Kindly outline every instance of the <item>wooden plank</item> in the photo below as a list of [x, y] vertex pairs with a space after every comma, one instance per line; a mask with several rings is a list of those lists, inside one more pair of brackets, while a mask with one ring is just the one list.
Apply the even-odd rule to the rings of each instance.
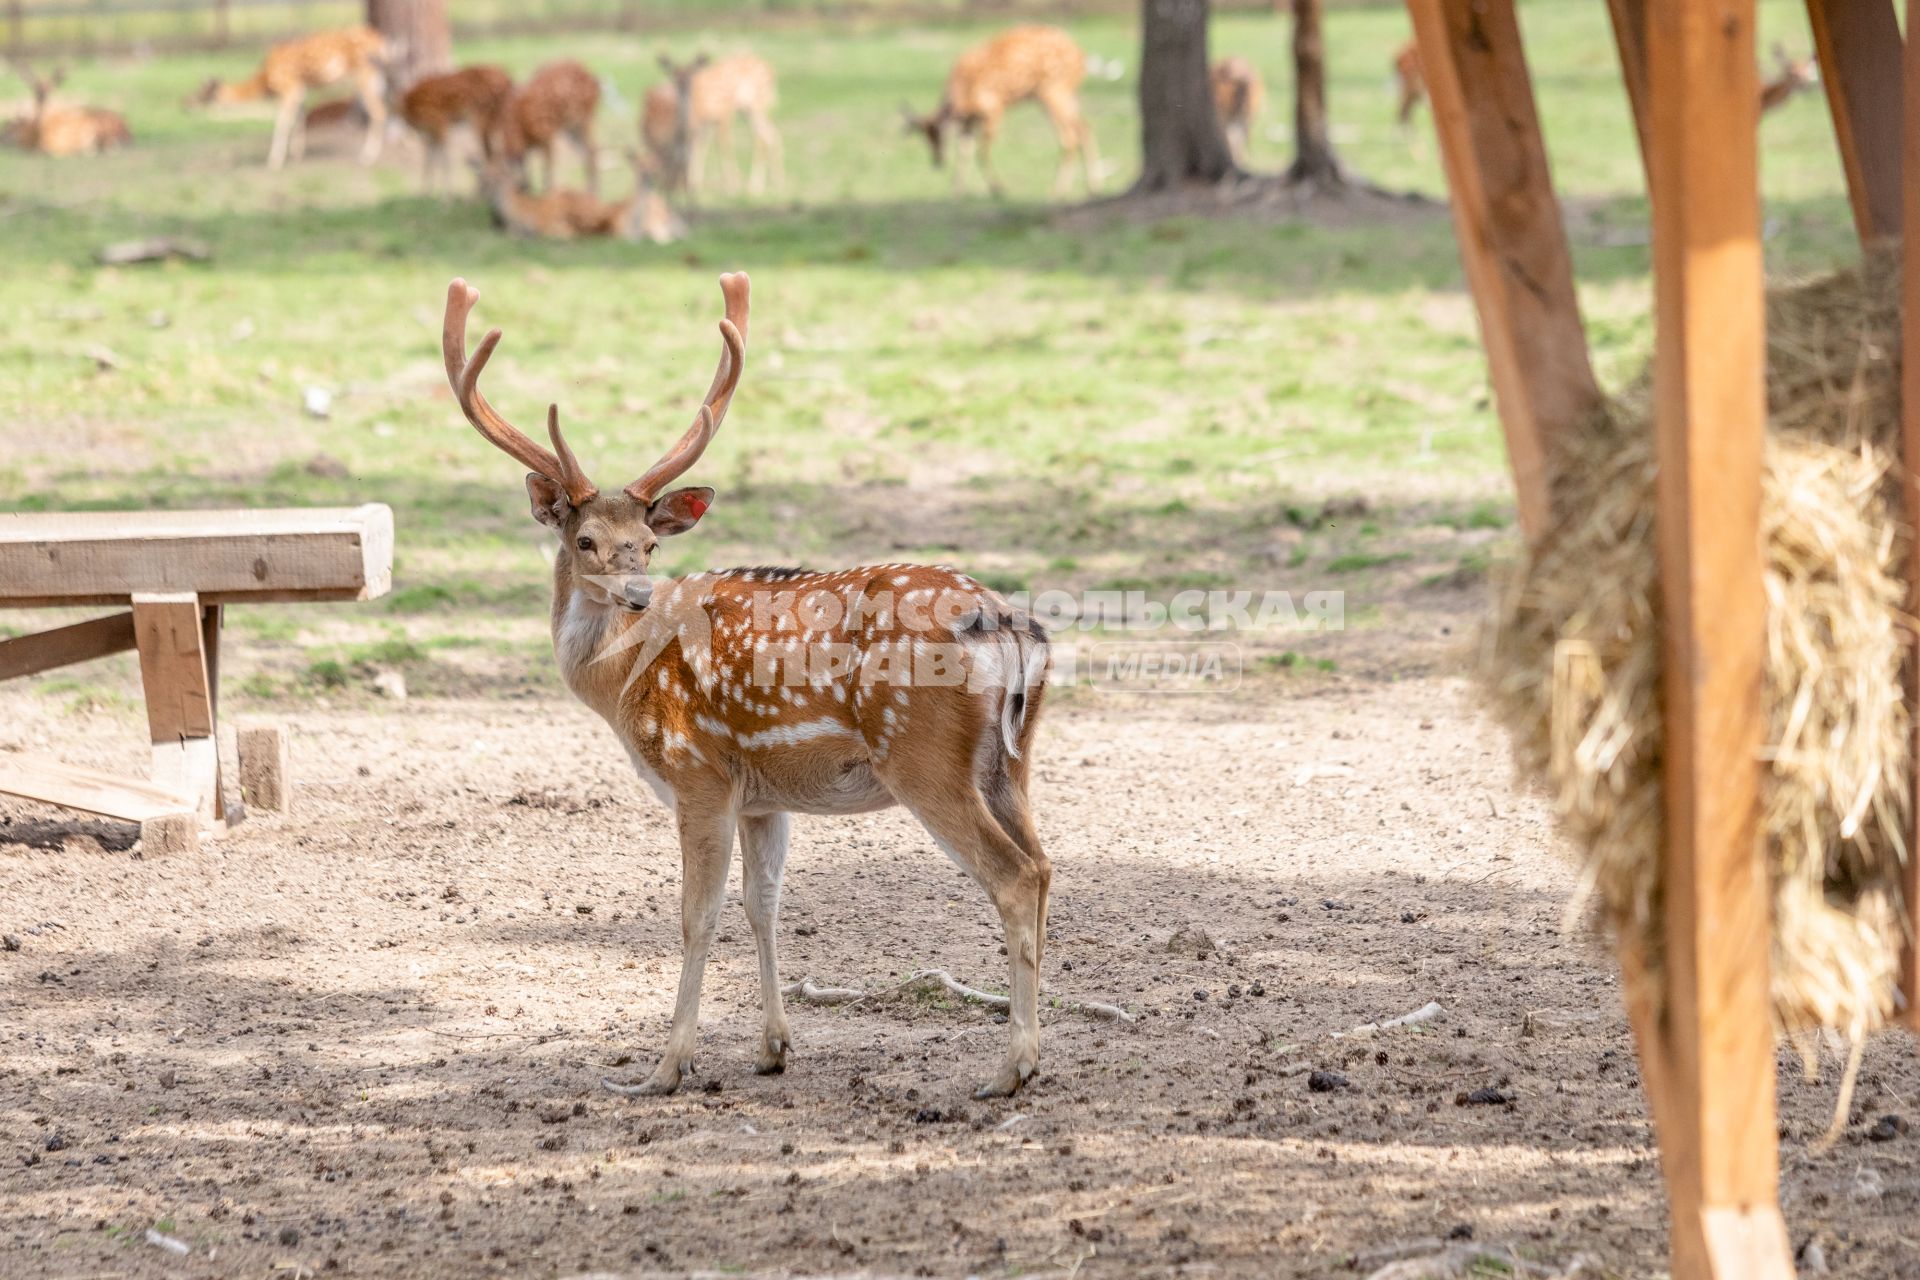
[[183, 738], [212, 736], [214, 724], [205, 656], [200, 603], [192, 593], [139, 594], [133, 600], [133, 614], [152, 742], [174, 742]]
[[41, 632], [0, 640], [0, 682], [133, 649], [135, 645], [132, 613], [126, 612], [93, 619]]
[[1902, 211], [1901, 157], [1902, 143], [1902, 41], [1893, 0], [1806, 0], [1823, 84], [1830, 107], [1859, 238], [1865, 243], [1900, 234]]
[[[1902, 406], [1903, 494], [1909, 521], [1920, 508], [1920, 322], [1908, 322], [1902, 332]], [[1920, 37], [1907, 40], [1904, 49], [1903, 149], [1906, 171], [1920, 176]], [[1920, 932], [1910, 927], [1901, 965], [1901, 988], [1906, 998], [1907, 1025], [1920, 1030], [1920, 950], [1913, 942]], [[1920, 252], [1907, 252], [1902, 261], [1902, 309], [1905, 317], [1920, 317]], [[1902, 214], [1905, 246], [1920, 246], [1920, 183], [1903, 184]], [[1905, 897], [1910, 918], [1920, 927], [1920, 857], [1908, 856], [1904, 870]], [[1910, 809], [1909, 850], [1920, 850], [1920, 719], [1915, 721], [1916, 802]], [[1920, 616], [1920, 538], [1909, 541], [1909, 616]], [[1920, 708], [1920, 655], [1910, 655], [1907, 668], [1909, 708]], [[1920, 33], [1920, 0], [1907, 0], [1907, 31]]]
[[138, 822], [191, 813], [194, 801], [148, 782], [126, 779], [92, 769], [11, 754], [0, 754], [0, 794], [12, 795], [124, 821]]
[[160, 787], [196, 797], [195, 809], [208, 823], [221, 818], [213, 694], [208, 670], [202, 605], [192, 593], [140, 593], [133, 597], [133, 612], [152, 745], [153, 779]]
[[1648, 97], [1646, 35], [1646, 11], [1648, 0], [1607, 0], [1633, 121], [1644, 166], [1648, 155], [1647, 135]]
[[1465, 272], [1474, 298], [1518, 494], [1521, 523], [1528, 537], [1538, 537], [1549, 524], [1555, 436], [1583, 426], [1600, 403], [1575, 295], [1570, 256], [1550, 175], [1512, 0], [1408, 0], [1452, 197], [1451, 204]]
[[1665, 1092], [1656, 1105], [1672, 1212], [1673, 1275], [1678, 1279], [1761, 1280], [1792, 1276], [1791, 1256], [1777, 1202], [1777, 1141], [1769, 986], [1769, 897], [1756, 830], [1764, 720], [1761, 702], [1765, 628], [1759, 517], [1765, 404], [1754, 0], [1693, 0], [1649, 7], [1647, 28], [1656, 305], [1655, 424], [1658, 466], [1656, 519], [1663, 616], [1665, 997], [1657, 1043], [1642, 1046], [1642, 1058], [1663, 1064], [1646, 1078]]
[[357, 508], [190, 512], [40, 513], [0, 515], [0, 607], [127, 602], [133, 594], [193, 591], [209, 602], [374, 598], [390, 588], [393, 541], [392, 511], [381, 503]]

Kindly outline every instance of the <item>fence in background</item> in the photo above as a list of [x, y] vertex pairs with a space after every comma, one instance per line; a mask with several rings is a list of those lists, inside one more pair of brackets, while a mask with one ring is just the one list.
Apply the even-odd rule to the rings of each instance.
[[[119, 54], [152, 51], [252, 47], [300, 33], [347, 25], [363, 20], [365, 5], [359, 0], [0, 0], [0, 40], [8, 54]], [[666, 31], [695, 29], [744, 20], [762, 26], [837, 21], [938, 21], [943, 19], [1064, 17], [1089, 13], [1133, 13], [1139, 0], [703, 0], [460, 0], [451, 6], [456, 38], [587, 30]], [[1216, 10], [1267, 10], [1272, 0], [1216, 0]]]

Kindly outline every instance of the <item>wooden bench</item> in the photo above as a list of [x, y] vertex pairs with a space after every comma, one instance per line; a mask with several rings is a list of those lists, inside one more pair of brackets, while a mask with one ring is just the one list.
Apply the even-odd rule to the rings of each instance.
[[140, 824], [144, 832], [177, 844], [201, 830], [221, 830], [226, 821], [216, 743], [220, 638], [224, 608], [228, 604], [372, 599], [391, 587], [393, 516], [384, 504], [356, 508], [216, 511], [0, 514], [0, 609], [126, 604], [127, 611], [0, 641], [0, 681], [132, 649], [139, 655], [153, 754], [152, 778], [142, 782], [56, 762], [0, 753], [0, 792]]

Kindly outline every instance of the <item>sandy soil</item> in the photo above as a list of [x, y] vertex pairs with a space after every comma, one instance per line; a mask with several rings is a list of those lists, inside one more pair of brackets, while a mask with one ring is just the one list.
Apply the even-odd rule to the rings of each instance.
[[[1504, 749], [1441, 662], [1388, 672], [1364, 660], [1377, 638], [1353, 636], [1339, 676], [1271, 682], [1230, 697], [1071, 696], [1050, 705], [1035, 786], [1040, 825], [1057, 867], [1045, 980], [1052, 994], [1119, 1001], [1139, 1016], [1131, 1026], [1048, 1010], [1041, 1076], [1011, 1103], [972, 1102], [1006, 1033], [982, 1008], [909, 996], [793, 1012], [797, 1051], [784, 1077], [749, 1073], [759, 1030], [751, 935], [732, 904], [708, 978], [703, 1055], [691, 1087], [671, 1099], [617, 1099], [598, 1080], [644, 1072], [664, 1041], [677, 962], [677, 868], [667, 821], [596, 719], [559, 697], [363, 704], [297, 712], [297, 811], [253, 818], [196, 855], [142, 858], [123, 831], [19, 805], [0, 807], [0, 932], [0, 1090], [0, 1276], [522, 1276], [662, 1273], [1315, 1276], [1366, 1273], [1397, 1249], [1469, 1234], [1542, 1262], [1628, 1277], [1662, 1273], [1665, 1212], [1615, 976], [1595, 945], [1560, 926], [1572, 880], [1539, 802], [1514, 790]], [[873, 987], [936, 964], [979, 986], [1006, 980], [990, 908], [906, 817], [799, 820], [781, 929], [786, 976]], [[1782, 1055], [1784, 1198], [1796, 1246], [1815, 1239], [1834, 1275], [1920, 1275], [1908, 1237], [1920, 1206], [1914, 1137], [1868, 1140], [1874, 1121], [1916, 1109], [1912, 1044], [1892, 1035], [1869, 1051], [1852, 1129], [1830, 1155], [1809, 1153], [1831, 1110], [1835, 1068], [1813, 1085]], [[18, 688], [0, 697], [0, 750], [53, 746], [70, 759], [133, 767], [141, 750], [132, 713], [76, 715]], [[1434, 1001], [1445, 1022], [1358, 1039], [1334, 1034]], [[1208, 930], [1217, 954], [1170, 954], [1167, 939], [1187, 925]], [[145, 1238], [154, 1226], [191, 1248], [184, 1258]], [[1345, 1078], [1316, 1092], [1311, 1070]]]

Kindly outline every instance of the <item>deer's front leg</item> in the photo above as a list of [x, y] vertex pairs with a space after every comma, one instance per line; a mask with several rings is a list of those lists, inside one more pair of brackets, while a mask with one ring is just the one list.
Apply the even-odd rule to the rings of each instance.
[[740, 822], [744, 905], [756, 942], [763, 1009], [763, 1044], [754, 1069], [762, 1075], [783, 1072], [792, 1037], [784, 1010], [779, 978], [776, 931], [780, 893], [789, 840], [790, 820], [786, 813], [743, 817]]
[[697, 1042], [699, 1001], [704, 971], [724, 900], [735, 822], [730, 800], [715, 801], [681, 795], [676, 809], [683, 864], [682, 905], [683, 960], [670, 1036], [662, 1060], [645, 1082], [637, 1086], [608, 1086], [616, 1092], [633, 1095], [673, 1093], [679, 1086], [683, 1073], [692, 1063]]

